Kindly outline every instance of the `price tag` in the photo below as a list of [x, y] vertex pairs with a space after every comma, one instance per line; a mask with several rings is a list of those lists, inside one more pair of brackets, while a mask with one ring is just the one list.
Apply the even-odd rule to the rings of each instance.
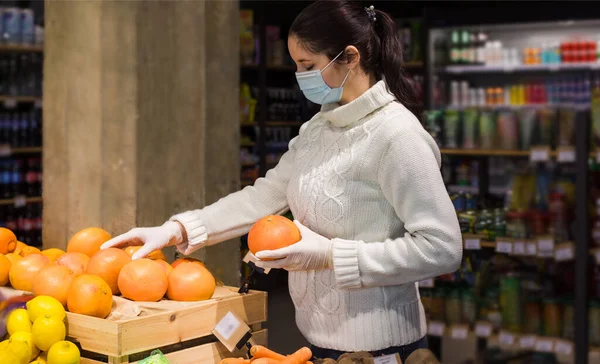
[[518, 241], [513, 244], [513, 254], [516, 255], [526, 255], [526, 244], [527, 243]]
[[12, 98], [11, 98], [4, 100], [4, 104], [5, 108], [10, 109], [15, 108], [17, 105], [17, 100]]
[[570, 342], [560, 340], [562, 341], [557, 341], [554, 348], [555, 353], [559, 354], [570, 355], [573, 353], [573, 344]]
[[556, 72], [554, 71], [559, 71], [560, 69], [559, 65], [557, 64], [552, 64], [548, 66], [548, 69], [551, 71]]
[[555, 250], [554, 249], [554, 240], [549, 238], [546, 238], [542, 239], [538, 239], [538, 250], [551, 251]]
[[373, 357], [373, 364], [401, 364], [401, 360], [398, 353], [395, 354], [379, 356]]
[[430, 279], [427, 279], [419, 281], [419, 287], [426, 288], [433, 288], [434, 286], [434, 279], [432, 278], [428, 278]]
[[464, 340], [467, 338], [468, 334], [468, 328], [463, 326], [455, 326], [457, 327], [452, 327], [451, 332], [451, 336], [453, 339]]
[[530, 242], [526, 244], [526, 255], [531, 256], [536, 256], [537, 254], [537, 243], [535, 242]]
[[39, 109], [43, 107], [43, 103], [42, 99], [37, 99], [34, 104], [34, 107]]
[[535, 346], [535, 350], [541, 352], [552, 352], [553, 350], [553, 340], [544, 338], [542, 339], [538, 339], [536, 342]]
[[570, 163], [575, 162], [576, 158], [575, 148], [571, 147], [561, 147], [558, 151], [558, 162], [563, 163]]
[[6, 144], [2, 144], [1, 146], [0, 144], [0, 157], [6, 157], [11, 155], [12, 153], [12, 151], [10, 145]]
[[556, 249], [555, 254], [555, 260], [558, 261], [563, 261], [572, 260], [574, 257], [574, 250], [572, 245], [566, 245], [560, 247]]
[[470, 250], [480, 250], [481, 248], [480, 239], [465, 239], [465, 249]]
[[228, 350], [232, 352], [236, 349], [240, 349], [251, 337], [251, 328], [247, 325], [232, 312], [228, 312], [217, 324], [213, 329], [212, 332], [217, 338]]
[[532, 148], [530, 152], [530, 160], [533, 162], [545, 162], [549, 160], [550, 153], [549, 148], [545, 147], [540, 147], [536, 148]]
[[492, 333], [492, 327], [491, 323], [483, 322], [478, 322], [475, 327], [475, 334], [477, 337], [481, 337], [486, 338], [490, 337]]
[[523, 349], [531, 349], [535, 347], [536, 341], [536, 336], [532, 335], [525, 335], [527, 336], [522, 336], [519, 340], [519, 346]]
[[542, 258], [554, 258], [554, 253], [553, 251], [549, 251], [541, 250], [543, 251], [538, 251], [537, 256], [537, 257]]
[[16, 196], [14, 199], [14, 203], [15, 207], [20, 208], [26, 206], [27, 202], [27, 200], [25, 196]]
[[428, 334], [432, 336], [442, 336], [444, 333], [445, 328], [445, 324], [441, 322], [435, 322], [433, 321], [429, 323], [428, 332]]
[[511, 333], [505, 331], [501, 331], [499, 337], [499, 342], [503, 345], [507, 346], [511, 346], [514, 344], [515, 340], [515, 336]]
[[498, 241], [496, 245], [496, 252], [501, 253], [508, 254], [512, 254], [513, 248], [513, 244], [510, 242], [502, 241]]

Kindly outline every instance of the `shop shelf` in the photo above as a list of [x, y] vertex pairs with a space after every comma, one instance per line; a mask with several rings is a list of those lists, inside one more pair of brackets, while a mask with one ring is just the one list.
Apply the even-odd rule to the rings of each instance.
[[8, 199], [0, 199], [0, 205], [19, 205], [33, 203], [38, 203], [42, 202], [42, 196], [32, 197], [19, 196], [14, 198]]
[[42, 45], [16, 44], [1, 44], [0, 47], [0, 52], [29, 52], [42, 53], [44, 50], [44, 46]]
[[584, 71], [600, 69], [600, 63], [585, 62], [585, 63], [546, 64], [532, 65], [516, 65], [512, 66], [496, 65], [456, 65], [446, 66], [443, 70], [447, 73], [453, 74], [470, 73], [501, 73], [524, 72], [537, 72], [544, 71], [549, 72], [582, 70]]

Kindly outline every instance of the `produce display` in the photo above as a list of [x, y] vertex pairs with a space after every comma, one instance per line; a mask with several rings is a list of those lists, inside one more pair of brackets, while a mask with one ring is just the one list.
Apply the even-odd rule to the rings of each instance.
[[210, 299], [214, 293], [217, 283], [214, 277], [202, 262], [191, 258], [180, 258], [172, 265], [167, 262], [163, 252], [155, 251], [146, 258], [131, 261], [131, 255], [140, 247], [110, 248], [100, 251], [100, 246], [112, 237], [108, 232], [100, 228], [93, 227], [81, 230], [72, 236], [68, 243], [66, 251], [55, 248], [40, 250], [17, 240], [13, 232], [5, 228], [0, 228], [0, 285], [5, 286], [9, 285], [16, 290], [31, 292], [35, 296], [50, 297], [71, 312], [101, 318], [108, 317], [113, 306], [113, 295], [119, 295], [133, 301], [155, 302], [166, 299], [181, 301], [197, 301]]
[[310, 349], [306, 347], [304, 347], [289, 355], [283, 355], [261, 345], [253, 345], [249, 351], [250, 359], [238, 358], [226, 358], [220, 361], [219, 364], [298, 364], [311, 364], [312, 353]]

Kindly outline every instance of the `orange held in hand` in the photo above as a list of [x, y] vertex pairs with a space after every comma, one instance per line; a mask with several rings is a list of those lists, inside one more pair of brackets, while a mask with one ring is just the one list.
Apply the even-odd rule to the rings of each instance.
[[215, 277], [202, 265], [197, 263], [183, 263], [174, 268], [168, 277], [168, 284], [167, 297], [172, 300], [179, 301], [197, 301], [210, 299], [213, 295], [216, 287]]
[[113, 301], [111, 290], [107, 283], [99, 277], [93, 275], [85, 274], [74, 279], [68, 292], [67, 305], [70, 312], [101, 318], [106, 318], [111, 312]]
[[103, 279], [109, 286], [114, 295], [119, 294], [118, 281], [119, 274], [124, 265], [131, 261], [131, 257], [127, 253], [120, 249], [116, 248], [108, 248], [98, 252], [92, 256], [87, 266], [86, 273], [96, 275]]
[[106, 231], [97, 227], [92, 227], [81, 230], [72, 236], [68, 243], [67, 252], [77, 252], [82, 253], [90, 257], [100, 250], [100, 246], [105, 242], [111, 239], [111, 235]]
[[43, 268], [51, 263], [48, 258], [40, 254], [34, 254], [22, 258], [16, 261], [12, 266], [9, 273], [9, 277], [12, 287], [18, 290], [28, 291], [31, 292], [34, 280], [36, 276]]
[[271, 215], [263, 218], [256, 222], [249, 231], [248, 238], [248, 249], [254, 254], [260, 251], [267, 250], [275, 250], [297, 243], [301, 238], [300, 232], [296, 225], [292, 221], [285, 217], [276, 215]]
[[2, 227], [0, 230], [0, 253], [5, 254], [13, 252], [16, 248], [17, 244], [17, 239], [14, 233], [10, 230]]
[[46, 265], [36, 276], [33, 282], [32, 291], [36, 296], [45, 295], [55, 298], [65, 306], [67, 305], [67, 298], [70, 287], [75, 278], [75, 274], [68, 268], [60, 265]]
[[168, 283], [168, 279], [164, 269], [156, 262], [150, 259], [142, 258], [127, 263], [122, 268], [118, 278], [118, 287], [123, 297], [136, 301], [156, 302], [163, 298], [167, 291]]

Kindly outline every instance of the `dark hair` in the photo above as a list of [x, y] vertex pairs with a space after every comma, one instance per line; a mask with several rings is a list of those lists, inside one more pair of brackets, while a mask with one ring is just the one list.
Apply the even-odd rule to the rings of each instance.
[[[405, 76], [403, 66], [402, 43], [394, 20], [385, 12], [375, 9], [375, 18], [374, 22], [369, 10], [357, 3], [346, 0], [317, 0], [306, 8], [295, 18], [288, 35], [297, 37], [302, 46], [313, 53], [326, 54], [331, 60], [348, 46], [352, 45], [356, 47], [360, 54], [360, 65], [367, 74], [374, 72], [378, 81], [384, 76], [389, 90], [396, 98], [401, 103], [420, 119], [420, 105], [417, 101], [413, 88]], [[335, 62], [344, 62], [348, 60], [344, 53]]]

